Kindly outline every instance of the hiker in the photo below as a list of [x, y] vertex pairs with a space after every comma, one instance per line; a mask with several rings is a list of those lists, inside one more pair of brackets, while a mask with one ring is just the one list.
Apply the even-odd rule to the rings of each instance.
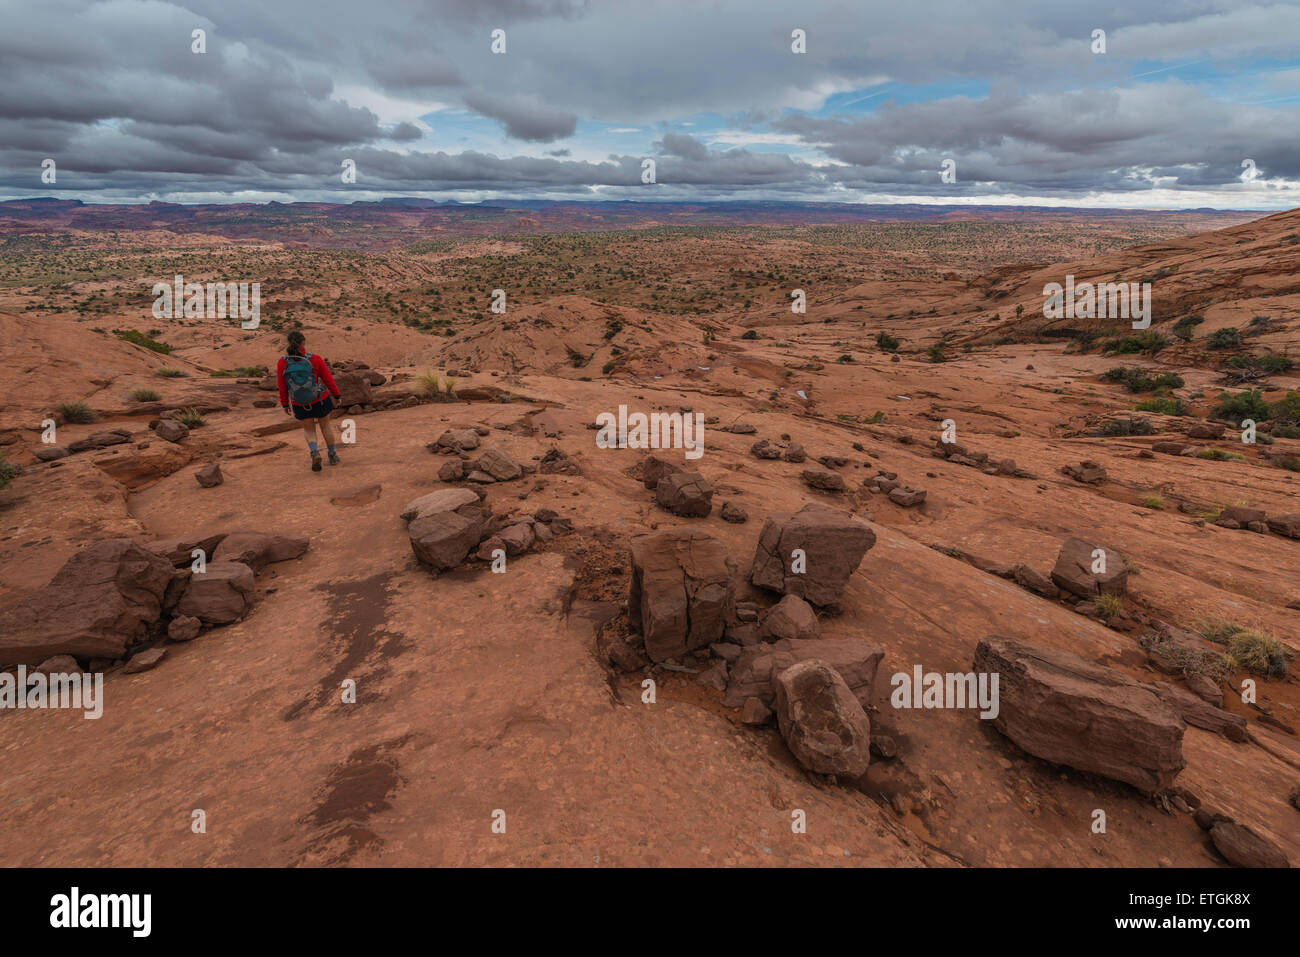
[[335, 447], [335, 434], [328, 418], [340, 394], [326, 363], [321, 357], [304, 351], [305, 336], [301, 331], [295, 330], [288, 334], [287, 354], [279, 359], [276, 370], [280, 402], [286, 413], [301, 421], [311, 457], [311, 468], [318, 473], [321, 469], [321, 457], [316, 439], [317, 425], [327, 446], [329, 465], [338, 465], [339, 460]]

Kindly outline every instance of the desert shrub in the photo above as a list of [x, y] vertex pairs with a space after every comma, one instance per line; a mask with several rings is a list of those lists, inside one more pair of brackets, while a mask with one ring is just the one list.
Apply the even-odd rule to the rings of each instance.
[[181, 370], [172, 367], [164, 366], [160, 366], [155, 371], [157, 375], [167, 378], [173, 378], [182, 376]]
[[1120, 595], [1105, 593], [1095, 598], [1095, 605], [1103, 617], [1108, 620], [1122, 616], [1124, 612], [1124, 600]]
[[836, 361], [839, 363], [852, 363], [854, 358], [849, 354], [843, 354], [838, 357]]
[[1161, 373], [1153, 375], [1138, 367], [1127, 366], [1110, 369], [1100, 376], [1103, 381], [1123, 384], [1130, 393], [1164, 392], [1183, 387], [1185, 383], [1182, 377], [1174, 373]]
[[196, 408], [192, 407], [178, 411], [174, 419], [189, 428], [197, 428], [206, 425], [206, 420], [202, 413]]
[[746, 340], [757, 340], [759, 337], [757, 330], [751, 329], [743, 333], [740, 338]]
[[1235, 394], [1231, 394], [1225, 391], [1220, 393], [1219, 398], [1220, 402], [1211, 413], [1211, 417], [1237, 423], [1247, 418], [1257, 421], [1265, 421], [1272, 417], [1273, 409], [1262, 397], [1262, 390], [1252, 389]]
[[886, 415], [883, 411], [877, 410], [871, 417], [866, 420], [866, 424], [878, 424], [886, 422]]
[[1277, 466], [1286, 470], [1294, 472], [1300, 472], [1300, 457], [1290, 456], [1283, 456], [1274, 460]]
[[1188, 414], [1187, 406], [1181, 399], [1162, 397], [1144, 401], [1136, 404], [1135, 411], [1150, 412], [1173, 416], [1184, 416]]
[[124, 340], [162, 354], [169, 354], [171, 346], [155, 340], [145, 334], [133, 329], [114, 330], [115, 335]]
[[1263, 631], [1243, 628], [1228, 638], [1226, 657], [1230, 667], [1260, 674], [1280, 677], [1287, 675], [1289, 651], [1282, 643]]
[[940, 363], [948, 361], [941, 344], [933, 344], [927, 351], [928, 357], [932, 363]]
[[1154, 494], [1142, 496], [1141, 503], [1144, 507], [1155, 510], [1162, 510], [1164, 506], [1163, 500], [1161, 496]]
[[1196, 326], [1204, 322], [1203, 316], [1192, 314], [1181, 319], [1173, 326], [1173, 334], [1184, 340], [1189, 341], [1193, 338], [1193, 331]]
[[417, 394], [425, 398], [437, 398], [444, 392], [444, 380], [436, 370], [426, 369], [416, 375], [413, 380], [414, 390]]
[[1198, 634], [1210, 641], [1218, 643], [1225, 643], [1231, 636], [1244, 629], [1231, 622], [1223, 619], [1211, 619], [1201, 620], [1195, 629]]
[[[1274, 421], [1285, 426], [1300, 426], [1300, 392], [1288, 391], [1283, 398], [1272, 404], [1271, 413]], [[1274, 434], [1279, 434], [1275, 427]]]
[[601, 370], [604, 375], [610, 374], [617, 366], [616, 361], [610, 360], [603, 365]]
[[603, 334], [604, 339], [609, 340], [613, 338], [622, 330], [623, 326], [621, 319], [613, 318], [606, 321], [606, 328]]
[[1144, 331], [1136, 335], [1131, 335], [1108, 340], [1102, 351], [1118, 354], [1159, 353], [1167, 344], [1167, 338], [1153, 331]]
[[887, 352], [896, 352], [900, 345], [899, 340], [886, 332], [881, 331], [876, 334], [875, 341], [879, 348]]
[[155, 402], [160, 400], [161, 396], [157, 391], [146, 388], [136, 388], [131, 391], [130, 395], [133, 401], [140, 402]]
[[1103, 423], [1099, 431], [1099, 435], [1112, 437], [1121, 436], [1133, 436], [1150, 435], [1154, 433], [1154, 429], [1149, 419], [1138, 417], [1129, 416], [1110, 419]]
[[246, 378], [260, 378], [269, 375], [269, 369], [265, 366], [250, 366], [248, 367], [237, 367], [233, 370], [236, 376]]
[[76, 400], [57, 404], [53, 409], [66, 423], [85, 424], [94, 422], [98, 416], [85, 401]]
[[1238, 453], [1229, 452], [1215, 448], [1209, 448], [1201, 450], [1197, 453], [1197, 457], [1201, 459], [1219, 461], [1244, 460], [1244, 456]]
[[1240, 332], [1235, 328], [1225, 328], [1213, 331], [1208, 337], [1206, 341], [1208, 348], [1218, 350], [1238, 347], [1241, 343]]
[[3, 452], [0, 452], [0, 489], [8, 487], [16, 476], [22, 471], [21, 466], [7, 461]]

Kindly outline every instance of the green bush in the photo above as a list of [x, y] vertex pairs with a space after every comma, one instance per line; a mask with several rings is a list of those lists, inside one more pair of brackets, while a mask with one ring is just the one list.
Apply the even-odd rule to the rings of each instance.
[[941, 344], [933, 344], [927, 351], [928, 357], [932, 363], [940, 363], [948, 361]]
[[1154, 433], [1154, 429], [1149, 419], [1138, 417], [1129, 416], [1110, 419], [1103, 423], [1099, 431], [1099, 435], [1113, 437], [1150, 435]]
[[1213, 331], [1206, 340], [1208, 348], [1218, 350], [1238, 347], [1241, 343], [1240, 332], [1235, 328], [1226, 328]]
[[1130, 393], [1164, 392], [1183, 387], [1185, 383], [1182, 377], [1174, 373], [1160, 373], [1154, 376], [1137, 367], [1116, 367], [1100, 375], [1103, 381], [1123, 384]]
[[14, 479], [22, 470], [21, 466], [8, 462], [5, 457], [3, 452], [0, 450], [0, 489], [8, 487]]
[[879, 348], [887, 352], [896, 352], [900, 345], [899, 340], [886, 332], [881, 331], [876, 334], [875, 341]]
[[1173, 416], [1184, 416], [1189, 413], [1186, 404], [1180, 399], [1165, 397], [1142, 401], [1136, 405], [1135, 411], [1158, 413]]
[[96, 421], [97, 416], [93, 409], [83, 401], [78, 400], [57, 404], [54, 408], [55, 412], [67, 423], [82, 424], [88, 424]]
[[1219, 394], [1220, 401], [1211, 414], [1212, 418], [1228, 421], [1237, 424], [1247, 417], [1256, 421], [1265, 421], [1273, 417], [1273, 408], [1262, 398], [1262, 391], [1258, 389], [1251, 389], [1235, 394], [1231, 394], [1225, 391]]
[[743, 333], [740, 338], [746, 340], [757, 340], [759, 337], [757, 330], [751, 329]]
[[181, 370], [172, 367], [164, 366], [160, 366], [155, 371], [157, 375], [167, 378], [171, 378], [180, 377], [182, 374]]
[[1185, 317], [1179, 320], [1173, 327], [1173, 333], [1180, 338], [1189, 342], [1193, 337], [1193, 331], [1196, 326], [1204, 322], [1203, 316], [1193, 314]]
[[154, 390], [146, 388], [136, 388], [131, 391], [130, 395], [133, 401], [138, 402], [155, 402], [160, 400], [161, 395]]
[[1166, 347], [1168, 341], [1164, 336], [1152, 331], [1145, 331], [1135, 335], [1125, 336], [1109, 340], [1103, 347], [1103, 351], [1117, 354], [1130, 354], [1147, 353], [1156, 354]]
[[197, 408], [190, 407], [179, 411], [175, 416], [175, 420], [189, 428], [197, 428], [206, 425], [206, 420]]
[[124, 340], [162, 354], [169, 354], [171, 347], [164, 343], [156, 341], [145, 334], [133, 329], [114, 329], [114, 334]]

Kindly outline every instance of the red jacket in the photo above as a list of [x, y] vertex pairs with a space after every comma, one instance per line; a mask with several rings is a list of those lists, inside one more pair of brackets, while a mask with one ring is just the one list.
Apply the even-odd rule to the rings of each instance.
[[[319, 355], [309, 354], [309, 358], [317, 380], [325, 385], [329, 394], [335, 399], [340, 398], [340, 393], [330, 372], [325, 362]], [[276, 374], [280, 403], [283, 407], [291, 404], [288, 395], [288, 389], [284, 374], [286, 364], [284, 356], [279, 359], [276, 369]]]

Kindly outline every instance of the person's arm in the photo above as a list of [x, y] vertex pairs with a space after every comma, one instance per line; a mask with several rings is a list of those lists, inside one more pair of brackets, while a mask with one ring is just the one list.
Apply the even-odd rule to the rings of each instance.
[[284, 375], [286, 364], [282, 356], [278, 361], [276, 369], [277, 384], [279, 396], [279, 400], [282, 407], [288, 409], [288, 394], [287, 385]]
[[338, 399], [341, 395], [338, 389], [325, 361], [318, 355], [314, 355], [312, 360], [314, 369], [318, 378], [326, 385], [333, 398]]

